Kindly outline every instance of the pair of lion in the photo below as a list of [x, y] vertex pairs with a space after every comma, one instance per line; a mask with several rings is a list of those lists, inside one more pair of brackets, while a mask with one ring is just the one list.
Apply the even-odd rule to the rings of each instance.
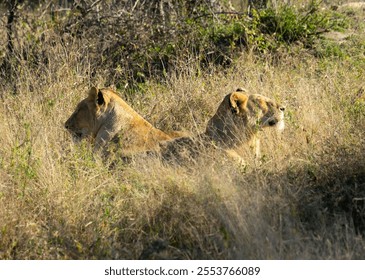
[[115, 91], [105, 88], [100, 90], [92, 86], [87, 97], [78, 104], [75, 111], [66, 122], [65, 126], [76, 139], [91, 138], [94, 142], [94, 146], [97, 151], [105, 148], [110, 141], [117, 141], [121, 144], [122, 154], [128, 156], [141, 152], [152, 151], [160, 153], [165, 160], [173, 158], [179, 160], [183, 157], [194, 157], [201, 148], [206, 148], [210, 146], [225, 150], [229, 156], [240, 159], [237, 151], [244, 145], [252, 142], [256, 148], [256, 155], [259, 155], [259, 140], [255, 137], [258, 131], [266, 127], [274, 127], [279, 130], [284, 129], [284, 115], [285, 107], [264, 96], [256, 94], [248, 94], [244, 89], [239, 89], [225, 96], [214, 115], [208, 122], [205, 132], [195, 137], [185, 137], [180, 132], [166, 133], [156, 128], [129, 106]]

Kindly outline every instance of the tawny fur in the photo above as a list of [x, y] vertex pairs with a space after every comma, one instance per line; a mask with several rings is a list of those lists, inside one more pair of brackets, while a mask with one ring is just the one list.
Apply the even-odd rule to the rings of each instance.
[[229, 156], [242, 161], [241, 157], [237, 153], [243, 146], [248, 144], [254, 148], [256, 157], [260, 157], [260, 146], [257, 136], [258, 131], [266, 127], [273, 127], [279, 130], [284, 130], [284, 115], [285, 107], [279, 104], [267, 97], [256, 94], [248, 94], [243, 88], [238, 90], [225, 96], [214, 115], [208, 122], [205, 132], [193, 138], [189, 137], [183, 137], [161, 143], [162, 157], [166, 159], [174, 158], [179, 160], [188, 157], [195, 157], [198, 152], [209, 146], [225, 150]]
[[171, 136], [156, 128], [128, 105], [115, 91], [106, 88], [100, 89], [92, 87], [89, 92], [88, 97], [81, 101], [77, 106], [75, 111], [65, 123], [65, 127], [78, 139], [91, 138], [94, 142], [95, 150], [98, 151], [106, 147], [109, 142], [117, 143], [120, 147], [122, 155], [130, 155], [136, 153], [147, 151], [159, 150], [158, 142], [170, 140], [180, 135], [177, 131]]

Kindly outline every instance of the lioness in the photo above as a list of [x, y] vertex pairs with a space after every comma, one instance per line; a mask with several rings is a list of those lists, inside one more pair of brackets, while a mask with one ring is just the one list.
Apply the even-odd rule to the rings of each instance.
[[171, 136], [156, 128], [130, 107], [117, 93], [110, 89], [105, 88], [99, 89], [92, 87], [89, 91], [88, 96], [78, 104], [75, 111], [65, 123], [65, 128], [69, 130], [77, 140], [85, 138], [90, 138], [94, 140], [95, 150], [99, 150], [112, 140], [119, 143], [122, 148], [122, 154], [127, 156], [138, 152], [151, 151], [158, 149], [158, 142], [163, 141], [170, 140], [174, 137], [181, 136], [177, 131]]
[[237, 152], [242, 146], [248, 143], [255, 148], [256, 157], [260, 157], [260, 151], [259, 140], [256, 136], [257, 132], [266, 127], [273, 127], [279, 130], [283, 130], [285, 126], [284, 123], [284, 115], [285, 107], [279, 104], [267, 97], [256, 94], [249, 94], [243, 89], [239, 88], [236, 91], [225, 96], [218, 108], [215, 114], [208, 122], [205, 132], [194, 138], [188, 137], [183, 137], [161, 143], [162, 155], [164, 159], [178, 159], [193, 157], [199, 151], [208, 146], [214, 146], [215, 148], [224, 149], [228, 155], [242, 162], [243, 161]]

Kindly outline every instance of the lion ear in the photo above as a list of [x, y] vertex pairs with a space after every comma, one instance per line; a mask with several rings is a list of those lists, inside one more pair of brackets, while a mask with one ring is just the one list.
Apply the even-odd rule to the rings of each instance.
[[95, 87], [92, 87], [89, 92], [89, 97], [93, 100], [95, 100], [95, 103], [100, 106], [101, 104], [102, 106], [105, 102], [105, 99], [103, 94], [101, 90], [99, 90]]
[[98, 91], [96, 87], [91, 87], [88, 94], [90, 98], [95, 100], [97, 97], [97, 93]]
[[234, 113], [238, 114], [240, 111], [240, 107], [243, 103], [247, 103], [248, 99], [248, 97], [247, 95], [242, 93], [243, 92], [233, 92], [230, 96], [229, 100], [230, 102], [231, 109]]
[[96, 102], [99, 106], [105, 104], [105, 100], [104, 95], [101, 90], [99, 90], [97, 96]]

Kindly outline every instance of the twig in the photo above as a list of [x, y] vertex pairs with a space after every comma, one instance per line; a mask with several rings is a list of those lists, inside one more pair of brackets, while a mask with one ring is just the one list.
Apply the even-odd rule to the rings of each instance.
[[96, 5], [102, 1], [100, 0], [96, 0], [92, 5], [91, 3], [90, 9], [91, 9]]
[[139, 2], [139, 0], [137, 0], [132, 8], [131, 13], [133, 13], [134, 9], [135, 9]]
[[40, 18], [44, 18], [43, 17], [46, 13], [48, 10], [48, 9], [52, 3], [52, 1], [49, 1], [49, 2], [42, 13], [40, 17]]
[[194, 20], [204, 17], [212, 16], [216, 15], [225, 14], [237, 15], [241, 16], [246, 14], [247, 13], [237, 12], [226, 12], [222, 11], [224, 12], [208, 13], [207, 13], [194, 17], [193, 20]]

